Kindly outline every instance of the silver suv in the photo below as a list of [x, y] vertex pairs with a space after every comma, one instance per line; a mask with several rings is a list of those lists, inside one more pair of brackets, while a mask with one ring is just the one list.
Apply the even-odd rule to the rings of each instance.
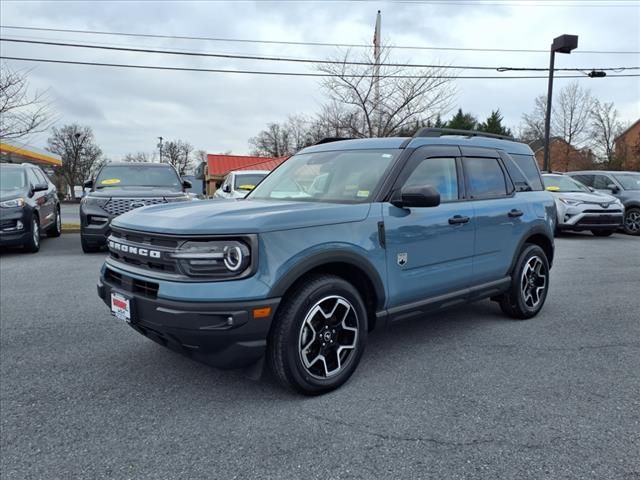
[[590, 230], [595, 236], [611, 236], [623, 223], [624, 208], [621, 202], [611, 195], [593, 191], [578, 181], [568, 176], [560, 174], [542, 174], [545, 189], [553, 194], [556, 205], [557, 215], [556, 232], [567, 230], [577, 231]]

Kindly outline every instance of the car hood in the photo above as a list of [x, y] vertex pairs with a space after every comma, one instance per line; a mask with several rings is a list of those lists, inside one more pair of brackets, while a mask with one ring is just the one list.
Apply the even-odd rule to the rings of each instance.
[[585, 192], [551, 192], [555, 198], [560, 197], [583, 202], [594, 203], [608, 203], [613, 202], [617, 199], [614, 196], [599, 192], [593, 192], [589, 193]]
[[0, 190], [0, 201], [4, 201], [13, 199], [22, 196], [24, 196], [24, 191], [21, 189], [11, 189], [9, 190]]
[[91, 191], [88, 195], [92, 197], [106, 198], [121, 197], [129, 198], [138, 197], [171, 197], [184, 196], [184, 192], [178, 190], [160, 187], [109, 187], [103, 189]]
[[250, 200], [234, 200], [218, 199], [207, 201], [158, 205], [139, 208], [117, 217], [112, 223], [114, 227], [169, 234], [228, 234], [255, 233], [360, 221], [366, 218], [371, 204], [336, 204], [288, 201]]

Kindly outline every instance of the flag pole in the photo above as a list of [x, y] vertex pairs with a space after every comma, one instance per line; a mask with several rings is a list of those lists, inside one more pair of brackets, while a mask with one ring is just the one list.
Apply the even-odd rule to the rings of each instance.
[[381, 11], [378, 9], [373, 42], [374, 46], [374, 86], [375, 108], [377, 112], [377, 123], [376, 136], [380, 136], [382, 125], [382, 110], [380, 106], [380, 87], [379, 83], [380, 79], [380, 68], [381, 44], [380, 39], [381, 35]]

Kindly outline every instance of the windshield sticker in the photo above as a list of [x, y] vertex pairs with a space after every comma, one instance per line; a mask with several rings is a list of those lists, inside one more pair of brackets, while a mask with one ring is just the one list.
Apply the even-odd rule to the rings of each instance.
[[357, 197], [368, 197], [369, 195], [369, 191], [367, 190], [360, 190], [358, 191], [357, 192]]
[[546, 189], [548, 191], [558, 191], [561, 189], [557, 186], [547, 186]]
[[119, 179], [114, 178], [110, 179], [106, 179], [101, 181], [101, 185], [111, 185], [120, 183], [122, 181]]
[[238, 189], [243, 190], [251, 190], [255, 188], [255, 185], [240, 185], [238, 188]]

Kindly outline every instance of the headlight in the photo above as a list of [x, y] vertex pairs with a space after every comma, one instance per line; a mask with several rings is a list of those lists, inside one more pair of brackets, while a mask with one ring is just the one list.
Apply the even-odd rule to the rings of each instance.
[[579, 205], [583, 203], [582, 201], [575, 200], [562, 197], [558, 197], [560, 198], [558, 199], [566, 205], [571, 206], [575, 206]]
[[188, 276], [231, 277], [238, 276], [247, 270], [251, 263], [251, 251], [245, 243], [235, 240], [221, 240], [217, 241], [186, 241], [177, 252], [170, 256], [177, 260], [182, 271]]
[[2, 202], [0, 202], [0, 207], [7, 208], [20, 208], [24, 206], [25, 202], [24, 198], [17, 198], [9, 200]]
[[109, 198], [99, 197], [95, 197], [88, 195], [81, 199], [81, 204], [88, 206], [97, 206], [102, 207], [108, 202]]
[[168, 202], [172, 202], [189, 201], [190, 199], [189, 195], [180, 195], [182, 196], [172, 197], [165, 197], [165, 200]]

